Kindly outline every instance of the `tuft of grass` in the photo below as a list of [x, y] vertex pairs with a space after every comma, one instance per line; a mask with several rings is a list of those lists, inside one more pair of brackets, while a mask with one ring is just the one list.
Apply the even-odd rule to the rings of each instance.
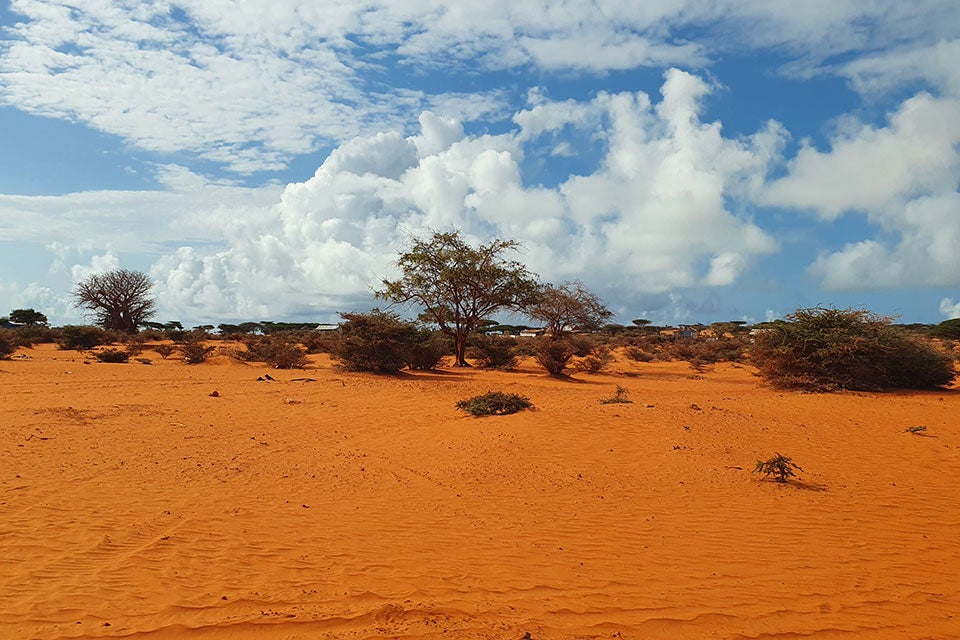
[[600, 404], [626, 404], [634, 402], [627, 397], [627, 390], [618, 384], [614, 393], [612, 396], [600, 400]]
[[926, 426], [918, 425], [916, 426], [912, 426], [905, 429], [905, 431], [916, 435], [920, 435], [925, 434], [926, 430], [927, 430]]
[[528, 397], [512, 393], [490, 392], [464, 400], [458, 401], [456, 405], [458, 409], [463, 410], [475, 416], [500, 415], [512, 414], [533, 406]]
[[776, 482], [785, 483], [791, 478], [796, 476], [794, 469], [801, 471], [804, 470], [793, 462], [791, 458], [784, 456], [777, 451], [774, 456], [765, 461], [758, 460], [758, 461], [753, 473], [763, 473], [766, 479], [772, 477]]

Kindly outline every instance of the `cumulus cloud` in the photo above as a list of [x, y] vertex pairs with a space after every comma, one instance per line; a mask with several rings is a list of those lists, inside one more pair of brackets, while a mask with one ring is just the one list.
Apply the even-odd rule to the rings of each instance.
[[829, 289], [883, 288], [901, 286], [953, 286], [960, 283], [960, 217], [956, 216], [960, 203], [960, 99], [920, 94], [905, 101], [882, 128], [855, 123], [832, 139], [830, 151], [820, 151], [806, 144], [789, 164], [787, 175], [769, 185], [762, 199], [767, 204], [811, 210], [823, 219], [831, 221], [854, 212], [862, 214], [879, 230], [878, 236], [846, 244], [841, 250], [821, 255], [809, 269]]
[[[521, 259], [546, 279], [557, 281], [577, 276], [605, 295], [619, 297], [696, 286], [726, 286], [736, 281], [755, 257], [776, 251], [777, 242], [751, 219], [748, 199], [780, 152], [785, 134], [775, 122], [749, 138], [734, 140], [722, 137], [720, 123], [701, 123], [702, 100], [712, 88], [699, 78], [673, 69], [665, 74], [661, 100], [654, 102], [644, 93], [602, 94], [581, 105], [543, 103], [515, 117], [520, 130], [502, 135], [466, 135], [458, 122], [429, 113], [421, 114], [419, 135], [407, 137], [391, 132], [354, 138], [333, 151], [309, 181], [287, 185], [278, 203], [256, 224], [229, 239], [226, 249], [211, 252], [185, 246], [157, 261], [151, 272], [160, 285], [161, 303], [173, 313], [201, 308], [211, 317], [249, 317], [342, 310], [370, 302], [370, 292], [390, 271], [397, 252], [407, 237], [457, 227], [475, 242], [497, 237], [517, 238], [526, 246]], [[519, 168], [528, 144], [565, 120], [544, 115], [551, 110], [568, 113], [605, 147], [603, 161], [592, 174], [572, 177], [554, 188], [525, 185]]]

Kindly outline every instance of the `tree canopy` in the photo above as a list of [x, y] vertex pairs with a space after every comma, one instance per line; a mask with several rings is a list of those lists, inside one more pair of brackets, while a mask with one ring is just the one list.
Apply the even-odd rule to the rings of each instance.
[[489, 244], [474, 247], [464, 240], [458, 231], [434, 233], [429, 239], [416, 238], [408, 249], [400, 253], [396, 264], [402, 274], [397, 280], [382, 280], [383, 289], [375, 293], [378, 298], [401, 304], [418, 305], [424, 309], [424, 317], [453, 338], [457, 366], [468, 366], [465, 357], [467, 339], [482, 320], [503, 309], [523, 309], [537, 298], [538, 285], [535, 277], [519, 262], [505, 258], [504, 254], [519, 248], [520, 244], [512, 240], [493, 239]]
[[9, 320], [15, 323], [29, 325], [46, 325], [48, 320], [46, 315], [31, 308], [29, 309], [17, 309], [12, 311], [9, 315]]
[[151, 294], [152, 283], [148, 275], [142, 272], [122, 269], [118, 269], [100, 274], [93, 274], [78, 283], [72, 293], [76, 306], [89, 310], [95, 318], [96, 323], [104, 328], [133, 333], [155, 313], [155, 301]]
[[602, 327], [613, 315], [601, 298], [586, 289], [582, 282], [574, 281], [555, 286], [549, 283], [541, 288], [535, 300], [526, 309], [526, 313], [532, 318], [546, 323], [551, 336], [558, 337], [565, 331], [593, 331]]

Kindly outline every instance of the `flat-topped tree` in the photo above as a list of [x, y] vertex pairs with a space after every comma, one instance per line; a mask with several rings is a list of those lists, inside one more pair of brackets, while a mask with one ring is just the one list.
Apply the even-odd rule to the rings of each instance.
[[72, 294], [76, 305], [92, 312], [97, 324], [106, 329], [111, 329], [135, 334], [139, 326], [144, 324], [155, 312], [155, 302], [151, 294], [152, 283], [148, 275], [142, 272], [118, 269], [100, 274], [92, 274], [77, 284]]
[[9, 321], [30, 326], [39, 325], [46, 325], [48, 322], [46, 315], [31, 308], [27, 309], [17, 309], [10, 312]]
[[402, 276], [396, 280], [382, 280], [383, 289], [375, 293], [378, 298], [401, 304], [417, 305], [424, 309], [424, 316], [439, 327], [442, 332], [453, 337], [457, 366], [469, 366], [465, 359], [467, 339], [483, 320], [503, 309], [521, 310], [534, 300], [538, 291], [537, 279], [519, 262], [506, 259], [503, 254], [519, 249], [519, 243], [513, 240], [494, 239], [489, 244], [473, 247], [461, 237], [459, 231], [436, 233], [428, 239], [415, 238], [409, 248], [399, 254], [397, 264]]

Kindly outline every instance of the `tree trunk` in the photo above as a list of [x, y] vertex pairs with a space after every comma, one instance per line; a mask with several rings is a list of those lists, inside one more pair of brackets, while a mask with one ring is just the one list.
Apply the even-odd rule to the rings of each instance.
[[458, 328], [455, 333], [455, 354], [456, 358], [455, 362], [455, 366], [462, 367], [468, 367], [470, 366], [465, 359], [465, 355], [467, 344], [467, 340], [468, 332], [462, 329]]

